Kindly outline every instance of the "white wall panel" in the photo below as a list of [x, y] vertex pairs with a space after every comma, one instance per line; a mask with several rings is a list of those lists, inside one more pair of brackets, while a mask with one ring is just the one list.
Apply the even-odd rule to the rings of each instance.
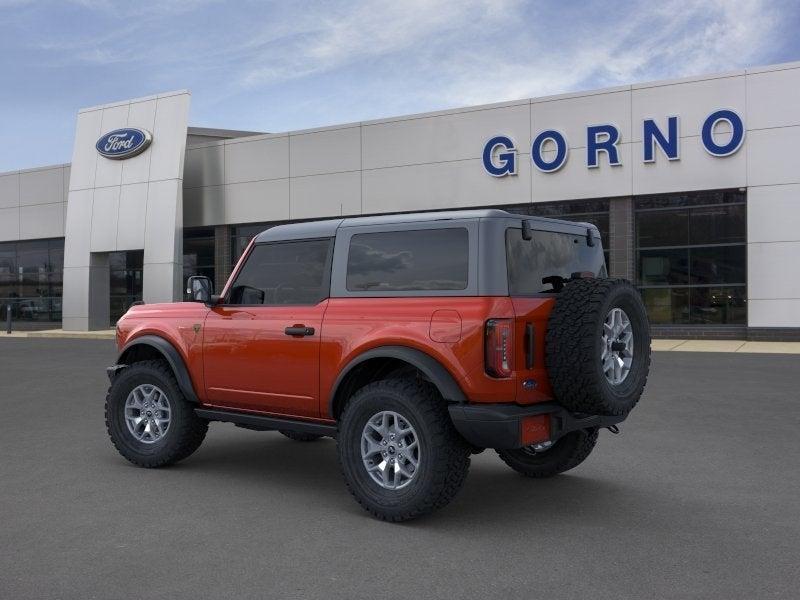
[[71, 191], [65, 229], [65, 251], [64, 264], [65, 268], [70, 267], [89, 267], [92, 210], [94, 190], [90, 189]]
[[[750, 299], [800, 299], [800, 276], [797, 276], [800, 269], [792, 269], [792, 265], [796, 265], [800, 254], [800, 241], [786, 242], [748, 243], [748, 295]], [[800, 314], [797, 319], [800, 323]]]
[[706, 152], [699, 137], [680, 138], [679, 148], [681, 160], [670, 161], [657, 149], [655, 154], [656, 160], [652, 163], [643, 163], [643, 145], [641, 141], [632, 144], [632, 156], [631, 160], [633, 180], [632, 194], [645, 194], [695, 190], [745, 187], [747, 183], [747, 159], [745, 149], [741, 148], [736, 154], [726, 157], [714, 157]]
[[357, 215], [361, 213], [361, 172], [347, 172], [342, 173], [292, 178], [290, 188], [291, 204], [290, 219], [301, 219], [347, 215]]
[[19, 207], [13, 207], [11, 208], [0, 208], [0, 241], [15, 241], [19, 239]]
[[189, 188], [184, 188], [183, 208], [184, 227], [193, 227], [225, 224], [225, 186], [211, 186], [213, 187]]
[[800, 125], [800, 69], [794, 68], [751, 74], [747, 74], [747, 128], [756, 129]]
[[800, 155], [797, 151], [800, 147], [800, 126], [778, 128], [752, 131], [748, 132], [745, 143], [747, 156], [747, 176], [748, 184], [752, 186], [800, 183]]
[[516, 106], [508, 106], [460, 113], [363, 125], [363, 168], [367, 169], [468, 159], [481, 157], [484, 142], [496, 135], [508, 135], [516, 142], [518, 151], [529, 152], [530, 105], [526, 102]]
[[19, 207], [19, 203], [20, 173], [10, 173], [8, 174], [0, 175], [0, 209], [4, 208]]
[[21, 206], [19, 210], [19, 233], [20, 239], [34, 239], [63, 237], [65, 229], [64, 224], [64, 213], [62, 203], [43, 204], [27, 206]]
[[235, 140], [225, 144], [225, 183], [238, 183], [283, 178], [289, 177], [289, 136], [273, 138], [264, 138], [252, 141], [243, 141]]
[[748, 325], [751, 327], [800, 327], [800, 299], [758, 299], [748, 301]]
[[496, 204], [530, 202], [530, 166], [527, 160], [520, 164], [519, 175], [493, 179], [485, 173], [480, 158], [462, 161], [369, 170], [363, 172], [363, 210], [364, 214], [400, 211], [486, 206]]
[[43, 204], [61, 202], [63, 197], [63, 170], [60, 166], [55, 168], [23, 172], [19, 176], [19, 201], [21, 205]]
[[290, 206], [289, 179], [279, 179], [277, 180], [261, 181], [227, 185], [225, 192], [225, 220], [227, 224], [282, 220], [288, 219], [290, 214]]
[[732, 109], [745, 119], [746, 98], [745, 77], [741, 76], [714, 78], [704, 80], [649, 87], [632, 86], [632, 141], [642, 141], [642, 121], [646, 118], [660, 118], [670, 115], [678, 115], [680, 119], [680, 137], [699, 136], [703, 123], [710, 113], [718, 109]]
[[588, 125], [613, 124], [619, 129], [621, 142], [626, 143], [631, 141], [631, 91], [620, 91], [618, 92], [598, 94], [545, 101], [533, 101], [531, 105], [532, 117], [532, 124], [529, 136], [531, 142], [537, 134], [546, 129], [555, 129], [561, 131], [566, 137], [570, 148], [586, 147], [587, 133], [586, 129]]
[[[152, 155], [148, 150], [141, 154], [122, 161], [122, 185], [147, 182], [149, 178], [149, 172]], [[130, 103], [127, 121], [127, 127], [143, 129], [153, 133], [155, 124], [156, 100], [152, 99]]]
[[148, 182], [120, 186], [118, 220], [116, 232], [116, 244], [117, 250], [132, 250], [144, 248], [148, 190]]
[[290, 170], [291, 176], [300, 176], [357, 170], [361, 168], [361, 126], [336, 129], [307, 133], [291, 134], [289, 142], [290, 146]]
[[94, 196], [91, 220], [90, 252], [109, 252], [116, 251], [120, 190], [119, 186], [98, 188], [94, 192]]
[[187, 149], [183, 176], [184, 187], [189, 188], [217, 185], [222, 185], [224, 181], [224, 147], [222, 144]]
[[97, 161], [99, 157], [95, 147], [96, 142], [102, 134], [102, 110], [91, 110], [78, 113], [77, 118], [76, 133], [72, 158], [69, 190], [82, 190], [94, 187]]
[[149, 151], [151, 155], [150, 160], [149, 181], [158, 181], [177, 177], [182, 178], [186, 142], [187, 126], [190, 96], [186, 93], [167, 96], [159, 96], [156, 107], [155, 120], [153, 131], [154, 139]]
[[789, 185], [761, 186], [748, 188], [747, 203], [747, 238], [749, 242], [800, 241], [800, 185], [796, 184]]
[[[631, 144], [621, 143], [618, 147], [618, 155], [622, 165], [611, 167], [605, 153], [600, 153], [600, 167], [589, 169], [586, 165], [586, 147], [570, 149], [566, 164], [558, 171], [553, 173], [544, 173], [528, 164], [532, 174], [533, 201], [536, 202], [631, 195]], [[487, 179], [492, 179], [484, 174]], [[545, 157], [550, 160], [546, 153]]]
[[148, 184], [148, 195], [145, 228], [144, 263], [158, 263], [175, 262], [182, 259], [180, 251], [182, 244], [182, 239], [179, 225], [176, 221], [176, 215], [181, 214], [182, 225], [182, 191], [179, 180], [172, 179], [163, 181], [153, 181]]
[[[112, 186], [120, 186], [122, 179], [122, 170], [124, 161], [106, 158], [97, 154], [95, 148], [96, 160], [97, 160], [94, 187], [98, 188]], [[103, 109], [102, 113], [101, 136], [115, 130], [127, 127], [129, 107], [127, 103], [122, 105]]]

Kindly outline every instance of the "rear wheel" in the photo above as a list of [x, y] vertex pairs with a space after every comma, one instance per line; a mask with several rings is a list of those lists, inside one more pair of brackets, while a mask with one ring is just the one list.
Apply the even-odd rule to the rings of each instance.
[[497, 450], [498, 454], [505, 463], [520, 474], [534, 478], [544, 478], [551, 477], [569, 470], [581, 464], [589, 455], [595, 446], [598, 438], [598, 429], [591, 429], [574, 431], [557, 440], [555, 444], [546, 449], [531, 446], [510, 450]]
[[347, 402], [340, 420], [340, 429], [337, 437], [340, 466], [349, 489], [359, 504], [380, 520], [403, 521], [418, 517], [448, 504], [463, 485], [470, 464], [469, 449], [453, 427], [444, 401], [432, 385], [412, 379], [389, 379], [370, 384], [362, 388]]
[[149, 468], [170, 465], [191, 455], [201, 444], [207, 432], [209, 422], [196, 416], [193, 405], [184, 397], [170, 368], [164, 361], [151, 360], [131, 364], [117, 374], [107, 394], [105, 406], [105, 417], [108, 434], [112, 442], [121, 455], [136, 465]]

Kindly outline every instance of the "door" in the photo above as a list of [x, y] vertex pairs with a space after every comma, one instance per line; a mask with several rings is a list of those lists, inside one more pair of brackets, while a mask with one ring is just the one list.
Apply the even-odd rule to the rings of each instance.
[[292, 416], [319, 417], [319, 360], [321, 329], [329, 294], [332, 239], [319, 239], [259, 244], [253, 246], [224, 300], [210, 311], [205, 321], [204, 350], [204, 370], [207, 396], [211, 404], [229, 408], [253, 410]]

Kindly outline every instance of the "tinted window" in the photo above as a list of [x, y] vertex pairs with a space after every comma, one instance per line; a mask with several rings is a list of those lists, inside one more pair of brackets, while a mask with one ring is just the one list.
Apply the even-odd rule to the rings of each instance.
[[604, 257], [599, 243], [591, 247], [587, 245], [585, 236], [534, 230], [532, 240], [523, 240], [521, 229], [507, 229], [506, 240], [509, 292], [513, 295], [526, 295], [552, 291], [552, 284], [543, 284], [541, 279], [554, 275], [569, 278], [573, 272], [590, 271], [599, 276], [605, 275]]
[[677, 211], [656, 211], [639, 213], [637, 223], [638, 247], [685, 246], [688, 242], [688, 210], [679, 210]]
[[463, 290], [467, 288], [469, 259], [468, 232], [463, 228], [434, 229], [357, 234], [351, 238], [347, 269], [346, 286], [349, 291], [413, 291], [436, 290]]
[[326, 239], [256, 245], [249, 255], [232, 288], [230, 303], [246, 305], [314, 305], [328, 296], [330, 240]]

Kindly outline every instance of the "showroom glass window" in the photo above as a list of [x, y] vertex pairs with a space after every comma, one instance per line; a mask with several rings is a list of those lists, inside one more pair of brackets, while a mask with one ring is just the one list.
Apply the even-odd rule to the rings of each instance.
[[569, 201], [538, 203], [523, 205], [503, 206], [495, 207], [516, 214], [546, 217], [572, 221], [592, 223], [597, 227], [601, 235], [606, 264], [609, 265], [609, 250], [610, 246], [609, 237], [609, 199], [595, 199], [591, 200]]
[[62, 300], [64, 239], [54, 239], [20, 242], [0, 243], [0, 318], [5, 319], [9, 304], [11, 308], [12, 319], [23, 325], [40, 323], [47, 324], [60, 323], [62, 316]]
[[189, 276], [200, 275], [209, 277], [211, 281], [215, 281], [215, 237], [213, 228], [195, 228], [191, 229], [184, 229], [183, 238], [183, 277], [184, 283]]
[[746, 193], [734, 190], [646, 196], [635, 198], [636, 262], [637, 278], [652, 324], [732, 325], [746, 325]]

